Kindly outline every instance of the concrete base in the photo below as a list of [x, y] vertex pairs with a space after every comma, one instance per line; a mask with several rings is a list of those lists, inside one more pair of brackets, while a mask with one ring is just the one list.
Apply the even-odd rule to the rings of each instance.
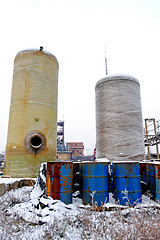
[[[16, 178], [16, 180], [9, 183], [10, 182], [6, 183], [5, 180], [5, 178], [3, 178], [4, 180], [4, 182], [0, 183], [0, 196], [4, 195], [7, 191], [9, 191], [13, 189], [17, 189], [20, 188], [24, 186], [33, 186], [35, 183], [35, 179], [21, 179], [17, 180]], [[9, 179], [8, 177], [7, 180]], [[13, 181], [13, 178], [12, 179]]]

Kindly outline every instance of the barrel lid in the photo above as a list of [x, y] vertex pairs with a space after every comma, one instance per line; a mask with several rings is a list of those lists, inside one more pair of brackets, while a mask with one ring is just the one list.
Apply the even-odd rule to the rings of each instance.
[[145, 163], [150, 164], [154, 164], [152, 165], [160, 164], [160, 162], [156, 161], [149, 161]]
[[94, 162], [111, 162], [106, 158], [98, 158], [94, 160], [96, 161]]
[[109, 160], [105, 158], [100, 158], [102, 159], [96, 159], [93, 161], [84, 161], [80, 162], [83, 164], [87, 164], [92, 163], [90, 164], [100, 163], [104, 163], [108, 162], [106, 163], [111, 162]]
[[138, 163], [147, 163], [151, 161], [148, 160], [142, 160]]
[[113, 165], [115, 163], [121, 164], [126, 163], [139, 163], [139, 161], [127, 160], [126, 161], [124, 160], [120, 161], [112, 161]]
[[99, 85], [105, 82], [111, 81], [122, 80], [133, 81], [137, 83], [138, 85], [139, 83], [139, 81], [134, 77], [130, 75], [124, 74], [111, 74], [113, 75], [108, 75], [101, 79], [96, 83], [96, 89], [98, 86]]
[[73, 161], [65, 160], [59, 160], [57, 161], [50, 161], [46, 163], [48, 164], [52, 164], [65, 163], [73, 163]]

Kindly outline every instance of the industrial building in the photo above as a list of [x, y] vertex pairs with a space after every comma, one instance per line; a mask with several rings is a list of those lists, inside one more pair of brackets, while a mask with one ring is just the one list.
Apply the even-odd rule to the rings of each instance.
[[66, 148], [70, 151], [72, 152], [72, 156], [84, 156], [83, 150], [84, 152], [84, 147], [83, 142], [67, 142], [66, 144]]

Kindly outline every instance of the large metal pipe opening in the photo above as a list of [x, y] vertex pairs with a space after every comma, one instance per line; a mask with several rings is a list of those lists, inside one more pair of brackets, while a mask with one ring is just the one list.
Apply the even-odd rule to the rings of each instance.
[[30, 151], [28, 152], [36, 154], [40, 152], [44, 149], [46, 145], [46, 141], [45, 136], [41, 133], [37, 131], [31, 131], [33, 132], [28, 133], [25, 138], [24, 141], [24, 145], [27, 151]]
[[42, 137], [39, 135], [35, 135], [31, 137], [30, 142], [31, 146], [35, 149], [37, 149], [41, 147], [43, 142], [42, 141]]

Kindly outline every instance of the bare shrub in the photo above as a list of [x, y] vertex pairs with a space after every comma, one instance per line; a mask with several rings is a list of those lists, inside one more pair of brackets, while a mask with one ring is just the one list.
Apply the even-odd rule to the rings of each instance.
[[[88, 208], [79, 209], [78, 214], [73, 214], [70, 211], [58, 217], [53, 217], [52, 222], [46, 223], [42, 221], [36, 222], [28, 222], [18, 215], [19, 214], [11, 211], [15, 204], [29, 200], [30, 188], [23, 188], [24, 194], [18, 194], [18, 189], [10, 191], [0, 198], [0, 239], [11, 240], [39, 239], [48, 240], [48, 239], [83, 240], [93, 239], [98, 240], [147, 240], [160, 240], [160, 209], [156, 206], [140, 207], [129, 207], [124, 210], [116, 209], [116, 208], [111, 211], [107, 211], [107, 209], [102, 207], [98, 208], [95, 206]], [[17, 191], [15, 196], [12, 191]]]

